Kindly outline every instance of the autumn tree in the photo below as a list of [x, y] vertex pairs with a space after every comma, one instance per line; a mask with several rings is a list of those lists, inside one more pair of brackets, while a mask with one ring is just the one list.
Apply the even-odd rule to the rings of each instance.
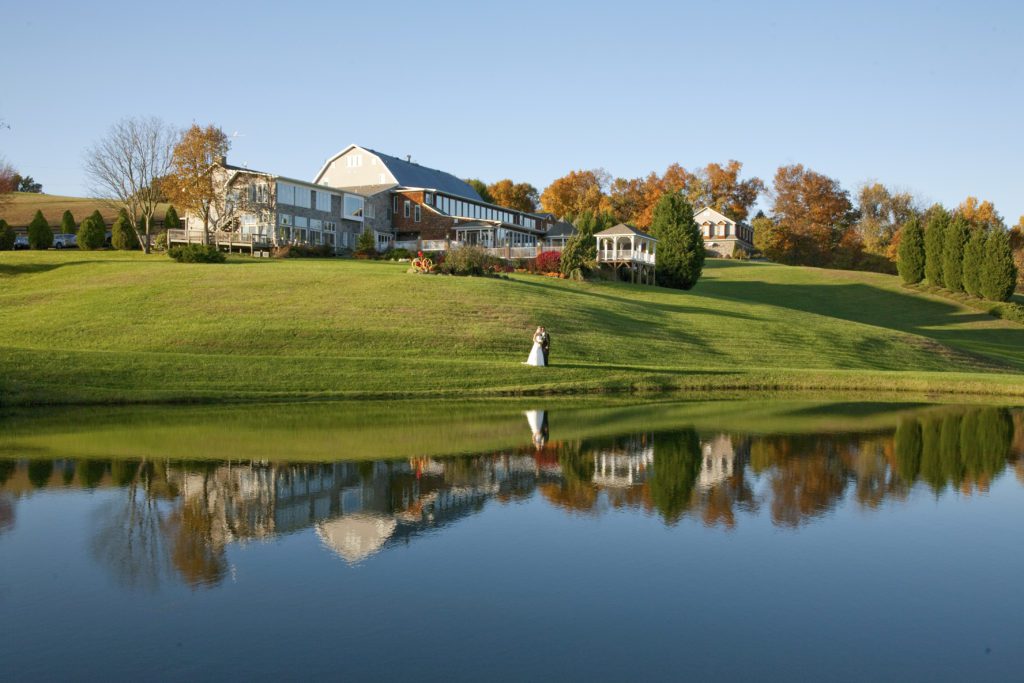
[[953, 291], [963, 291], [963, 273], [964, 251], [969, 235], [968, 224], [962, 216], [956, 215], [945, 230], [942, 255], [943, 263], [942, 269], [945, 288]]
[[113, 125], [106, 135], [86, 152], [85, 170], [94, 196], [106, 199], [112, 204], [125, 208], [131, 229], [145, 252], [149, 253], [152, 222], [163, 192], [158, 181], [166, 177], [170, 171], [173, 150], [180, 136], [179, 132], [157, 118], [126, 118]]
[[503, 179], [486, 186], [486, 190], [490, 197], [489, 202], [511, 209], [526, 212], [536, 212], [539, 199], [538, 190], [529, 183], [514, 183], [509, 179]]
[[691, 205], [698, 210], [705, 207], [710, 207], [736, 221], [745, 221], [759, 196], [766, 189], [763, 181], [756, 177], [740, 181], [742, 162], [731, 160], [724, 165], [712, 163], [697, 171], [688, 178], [686, 184], [686, 195]]
[[70, 210], [66, 210], [62, 215], [61, 228], [61, 232], [65, 234], [72, 234], [76, 233], [76, 223], [73, 215]]
[[575, 170], [563, 177], [555, 180], [545, 189], [540, 198], [544, 210], [560, 218], [578, 217], [588, 211], [595, 216], [602, 213], [607, 207], [606, 189], [610, 181], [608, 174], [602, 168], [592, 170]]
[[970, 230], [970, 235], [964, 250], [964, 257], [962, 267], [962, 277], [963, 289], [969, 294], [979, 298], [983, 296], [981, 285], [981, 274], [985, 266], [984, 260], [987, 237], [987, 230], [979, 229]]
[[694, 219], [692, 207], [680, 193], [664, 194], [656, 207], [650, 233], [658, 239], [657, 256], [656, 281], [660, 286], [689, 290], [696, 284], [701, 275], [705, 259], [705, 249], [699, 227]]
[[17, 171], [0, 155], [0, 210], [8, 205], [12, 199], [12, 193], [16, 191], [18, 186], [17, 175]]
[[1009, 235], [1006, 229], [991, 229], [986, 240], [984, 260], [984, 267], [981, 272], [980, 283], [980, 288], [984, 298], [993, 301], [1009, 301], [1015, 290], [1018, 273], [1010, 246]]
[[857, 194], [857, 207], [859, 216], [856, 224], [856, 228], [868, 252], [885, 256], [899, 229], [910, 220], [920, 214], [913, 197], [910, 193], [891, 190], [881, 183], [871, 182], [861, 186]]
[[908, 284], [916, 284], [924, 278], [925, 257], [924, 236], [918, 220], [914, 217], [902, 228], [899, 248], [898, 271], [903, 281]]
[[48, 222], [40, 210], [37, 210], [34, 217], [28, 226], [27, 235], [30, 248], [36, 250], [44, 250], [49, 248], [53, 243], [53, 231]]
[[469, 178], [464, 181], [474, 189], [483, 201], [490, 203], [495, 203], [493, 198], [490, 193], [486, 184], [481, 180], [474, 178]]
[[225, 159], [230, 148], [230, 138], [219, 128], [211, 124], [204, 128], [194, 124], [182, 134], [172, 150], [169, 172], [161, 183], [163, 191], [171, 202], [182, 207], [185, 212], [197, 217], [204, 227], [204, 242], [208, 243], [211, 230], [216, 229], [217, 218], [226, 212], [226, 190], [223, 169], [219, 168], [219, 162]]
[[968, 196], [966, 200], [959, 205], [955, 211], [956, 215], [964, 219], [973, 228], [1004, 228], [1005, 224], [1002, 218], [995, 209], [994, 204], [989, 201], [979, 201], [975, 196]]
[[949, 213], [939, 205], [935, 205], [929, 211], [925, 232], [925, 251], [926, 255], [925, 272], [925, 277], [931, 285], [940, 287], [944, 286], [943, 269], [943, 256], [945, 241], [945, 233], [950, 221]]
[[773, 197], [773, 220], [776, 226], [774, 238], [776, 259], [786, 263], [809, 265], [831, 265], [833, 253], [851, 227], [853, 210], [848, 194], [836, 180], [797, 164], [779, 168], [775, 175]]

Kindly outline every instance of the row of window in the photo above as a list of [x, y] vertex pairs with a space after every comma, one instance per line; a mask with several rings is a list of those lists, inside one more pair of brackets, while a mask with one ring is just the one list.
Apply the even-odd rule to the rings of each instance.
[[354, 244], [355, 238], [350, 232], [342, 232], [337, 235], [333, 232], [322, 232], [317, 230], [294, 227], [279, 227], [278, 232], [278, 241], [285, 243], [296, 243], [318, 245], [323, 245], [347, 247]]
[[[326, 213], [331, 213], [332, 209], [331, 203], [333, 194], [322, 190], [314, 190], [279, 181], [277, 187], [277, 203], [320, 211]], [[342, 215], [346, 218], [357, 220], [362, 220], [365, 209], [365, 201], [363, 197], [344, 193], [342, 204]], [[250, 197], [256, 196], [252, 193], [260, 192], [255, 185], [250, 187]]]
[[[730, 234], [733, 232], [728, 224], [723, 224], [713, 225], [705, 223], [701, 227], [702, 234], [705, 238], [718, 237], [722, 237], [737, 236]], [[752, 240], [752, 232], [739, 226], [735, 232], [741, 237], [748, 240]]]
[[524, 215], [518, 212], [503, 210], [441, 195], [427, 192], [424, 196], [424, 203], [433, 206], [447, 215], [469, 218], [497, 221], [518, 225], [531, 229], [536, 229], [536, 219]]

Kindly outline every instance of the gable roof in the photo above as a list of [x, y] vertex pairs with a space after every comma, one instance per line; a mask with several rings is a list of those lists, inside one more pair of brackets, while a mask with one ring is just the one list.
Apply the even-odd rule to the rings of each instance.
[[695, 211], [694, 216], [695, 217], [705, 212], [709, 212], [713, 214], [720, 219], [734, 224], [738, 222], [725, 215], [709, 206], [706, 206], [701, 209], [697, 211]]
[[570, 236], [576, 233], [576, 228], [570, 223], [562, 221], [555, 221], [545, 235], [549, 237]]
[[352, 144], [327, 160], [313, 181], [317, 183], [332, 163], [352, 149], [360, 149], [379, 158], [401, 187], [432, 189], [474, 200], [482, 201], [480, 195], [466, 182], [446, 172], [430, 168], [367, 148]]
[[634, 235], [657, 241], [657, 239], [651, 235], [643, 232], [631, 226], [621, 223], [617, 225], [595, 234], [595, 236]]

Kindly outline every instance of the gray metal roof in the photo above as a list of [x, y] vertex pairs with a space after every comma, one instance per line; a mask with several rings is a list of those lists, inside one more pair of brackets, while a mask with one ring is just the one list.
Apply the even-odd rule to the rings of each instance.
[[394, 175], [400, 186], [415, 188], [433, 189], [473, 200], [482, 201], [478, 193], [467, 183], [451, 174], [438, 170], [429, 168], [364, 147], [369, 152], [378, 156], [390, 172]]
[[576, 233], [576, 228], [570, 223], [563, 221], [557, 221], [552, 224], [552, 226], [546, 234], [550, 237], [570, 236]]

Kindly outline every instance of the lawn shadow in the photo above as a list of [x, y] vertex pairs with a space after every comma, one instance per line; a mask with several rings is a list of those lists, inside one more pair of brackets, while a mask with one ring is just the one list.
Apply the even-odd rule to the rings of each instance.
[[99, 263], [109, 263], [118, 262], [115, 260], [79, 260], [75, 261], [68, 261], [57, 263], [0, 263], [0, 276], [12, 276], [33, 274], [49, 272], [62, 267], [80, 265]]

